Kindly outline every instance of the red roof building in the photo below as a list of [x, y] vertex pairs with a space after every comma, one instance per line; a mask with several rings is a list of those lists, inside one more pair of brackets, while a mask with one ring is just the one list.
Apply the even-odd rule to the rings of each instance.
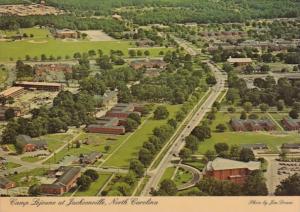
[[259, 170], [262, 163], [258, 162], [254, 162], [252, 161], [248, 162], [244, 162], [232, 160], [221, 158], [216, 158], [215, 160], [211, 161], [210, 160], [204, 170], [205, 176], [207, 177], [211, 177], [218, 180], [228, 180], [235, 183], [239, 184], [243, 184], [250, 173], [255, 170]]

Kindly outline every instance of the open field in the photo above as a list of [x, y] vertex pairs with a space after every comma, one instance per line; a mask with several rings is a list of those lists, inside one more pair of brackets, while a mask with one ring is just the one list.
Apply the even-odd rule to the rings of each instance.
[[[32, 28], [27, 29], [20, 29], [20, 32], [14, 31], [0, 31], [0, 34], [7, 36], [12, 36], [18, 34], [19, 32], [22, 36], [25, 32], [29, 37], [31, 33], [33, 36], [20, 41], [0, 41], [0, 61], [6, 62], [11, 60], [24, 59], [27, 54], [32, 58], [35, 57], [41, 58], [39, 57], [44, 53], [47, 57], [52, 56], [65, 58], [66, 56], [73, 57], [73, 54], [77, 52], [87, 52], [90, 50], [96, 50], [101, 49], [106, 55], [112, 50], [122, 50], [126, 57], [128, 54], [128, 50], [135, 47], [134, 41], [129, 41], [113, 40], [108, 36], [105, 37], [103, 34], [99, 35], [100, 30], [95, 33], [95, 31], [90, 31], [89, 34], [91, 34], [91, 40], [66, 40], [56, 39], [52, 38], [51, 34], [48, 29]], [[151, 56], [158, 57], [161, 50], [165, 52], [170, 49], [164, 47], [152, 48], [138, 48], [143, 51], [149, 50]]]
[[174, 179], [175, 184], [178, 186], [188, 182], [193, 179], [193, 175], [192, 173], [181, 168], [179, 168], [176, 173]]
[[114, 40], [113, 38], [108, 35], [104, 32], [100, 30], [87, 30], [85, 31], [79, 31], [82, 33], [86, 33], [88, 35], [88, 39], [91, 41], [110, 41]]
[[48, 145], [48, 147], [50, 151], [54, 151], [60, 147], [66, 142], [72, 138], [72, 135], [64, 133], [60, 134], [51, 134], [43, 136], [40, 138], [46, 141]]
[[175, 167], [168, 167], [165, 171], [161, 179], [160, 180], [161, 183], [163, 180], [167, 180], [171, 179], [176, 169]]
[[[151, 116], [141, 128], [137, 129], [131, 137], [126, 142], [122, 148], [118, 149], [118, 151], [114, 153], [115, 154], [102, 165], [105, 166], [124, 167], [128, 167], [130, 160], [137, 157], [138, 152], [142, 146], [144, 142], [148, 140], [148, 139], [152, 134], [153, 129], [167, 123], [167, 120], [154, 120]], [[179, 110], [180, 105], [167, 105], [167, 108], [170, 114], [169, 118], [175, 117], [175, 113]]]
[[76, 156], [80, 156], [80, 154], [88, 154], [95, 151], [99, 152], [106, 153], [104, 149], [105, 146], [108, 145], [111, 147], [110, 151], [112, 151], [129, 135], [118, 136], [98, 134], [83, 133], [78, 140], [87, 140], [89, 141], [89, 145], [83, 144], [79, 148], [73, 147], [66, 147], [45, 162], [47, 164], [51, 164], [56, 163], [62, 160], [67, 156], [69, 155]]
[[259, 143], [266, 144], [269, 148], [271, 152], [279, 153], [277, 152], [279, 152], [278, 147], [279, 147], [284, 143], [300, 143], [300, 138], [299, 134], [295, 133], [291, 134], [272, 134], [265, 132], [227, 132], [223, 133], [212, 133], [212, 137], [204, 142], [200, 143], [198, 151], [197, 155], [198, 154], [203, 154], [208, 150], [214, 150], [214, 145], [221, 142], [226, 143], [229, 145], [235, 145], [254, 144]]
[[21, 186], [24, 187], [28, 186], [28, 187], [32, 185], [36, 184], [40, 182], [39, 179], [36, 178], [45, 174], [46, 170], [47, 169], [38, 168], [40, 169], [36, 169], [29, 171], [31, 172], [24, 172], [16, 174], [14, 174], [8, 177], [11, 180], [17, 183], [17, 186]]
[[87, 196], [96, 196], [99, 191], [105, 184], [109, 179], [111, 176], [111, 174], [99, 174], [99, 178], [94, 182], [92, 183], [87, 191], [77, 191], [74, 196], [82, 196], [80, 197]]

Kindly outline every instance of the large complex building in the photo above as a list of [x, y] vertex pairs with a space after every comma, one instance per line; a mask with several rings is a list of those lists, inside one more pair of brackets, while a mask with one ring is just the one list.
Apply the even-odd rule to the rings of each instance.
[[283, 118], [282, 123], [285, 129], [289, 131], [293, 131], [300, 130], [300, 119], [293, 119], [288, 117], [284, 117], [286, 118]]
[[75, 39], [78, 38], [78, 32], [77, 32], [73, 30], [65, 29], [61, 29], [63, 30], [55, 30], [54, 35], [54, 37], [62, 39], [69, 38]]
[[262, 131], [266, 130], [267, 131], [271, 131], [276, 130], [276, 126], [272, 121], [268, 120], [256, 120], [250, 119], [246, 120], [236, 119], [232, 119], [230, 122], [231, 126], [234, 131]]
[[285, 150], [300, 150], [300, 143], [284, 143], [286, 144], [282, 144], [281, 148]]
[[75, 187], [78, 179], [81, 175], [81, 169], [78, 167], [60, 167], [55, 173], [55, 177], [57, 177], [57, 179], [54, 183], [50, 184], [42, 184], [40, 187], [40, 192], [45, 195], [61, 195], [68, 191], [72, 188]]
[[106, 114], [107, 117], [115, 117], [121, 119], [125, 119], [132, 113], [136, 113], [141, 114], [138, 111], [139, 106], [132, 104], [128, 104], [120, 103], [115, 106], [109, 111]]
[[18, 86], [23, 87], [26, 89], [47, 90], [45, 91], [59, 91], [63, 89], [63, 85], [59, 83], [55, 83], [39, 82], [20, 81], [18, 81], [14, 83], [16, 84], [14, 85]]
[[124, 126], [120, 126], [119, 119], [114, 117], [103, 117], [99, 119], [98, 119], [95, 124], [92, 124], [87, 127], [87, 131], [91, 133], [97, 133], [110, 134], [114, 134], [118, 135], [125, 134], [125, 128]]
[[167, 67], [167, 63], [162, 60], [134, 60], [136, 61], [131, 61], [130, 64], [131, 67], [136, 70], [143, 68], [151, 69], [152, 68], [165, 69]]
[[252, 161], [248, 162], [244, 162], [226, 159], [220, 158], [216, 158], [215, 160], [211, 161], [210, 160], [204, 170], [205, 176], [215, 178], [213, 179], [222, 180], [228, 180], [238, 184], [243, 184], [250, 173], [255, 170], [259, 170], [261, 166], [261, 162], [254, 162]]
[[30, 137], [26, 135], [18, 135], [16, 139], [16, 146], [22, 150], [22, 152], [30, 152], [38, 150], [44, 150], [48, 149], [48, 143], [42, 140], [34, 140]]
[[230, 58], [232, 57], [228, 58], [227, 62], [236, 66], [242, 66], [252, 64], [252, 59], [250, 58]]
[[67, 64], [39, 64], [34, 66], [35, 73], [38, 75], [42, 75], [43, 73], [50, 72], [58, 72], [71, 73], [72, 71], [72, 66], [71, 66]]
[[16, 86], [12, 86], [14, 87], [11, 87], [1, 92], [0, 93], [0, 97], [4, 98], [8, 98], [10, 97], [14, 98], [20, 96], [23, 92], [24, 94], [25, 90], [24, 87]]

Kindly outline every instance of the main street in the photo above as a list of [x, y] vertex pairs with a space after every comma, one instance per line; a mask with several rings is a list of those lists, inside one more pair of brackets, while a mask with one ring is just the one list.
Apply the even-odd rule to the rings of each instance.
[[213, 104], [221, 93], [225, 88], [225, 83], [227, 76], [219, 70], [216, 66], [209, 62], [207, 62], [212, 72], [215, 76], [217, 80], [217, 85], [213, 86], [212, 91], [210, 95], [190, 120], [184, 129], [180, 132], [178, 137], [177, 137], [172, 145], [166, 153], [159, 164], [157, 168], [149, 173], [150, 177], [141, 194], [141, 196], [148, 196], [152, 188], [157, 189], [159, 182], [165, 171], [171, 164], [172, 159], [174, 154], [177, 155], [184, 146], [185, 144], [184, 138], [189, 135], [194, 128], [200, 123], [205, 116], [205, 114], [211, 110]]

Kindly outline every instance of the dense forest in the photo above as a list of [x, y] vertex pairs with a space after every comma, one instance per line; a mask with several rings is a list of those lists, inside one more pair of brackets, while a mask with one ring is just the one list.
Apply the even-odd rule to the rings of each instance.
[[[296, 17], [300, 15], [300, 2], [292, 0], [254, 0], [250, 1], [244, 0], [225, 0], [221, 1], [207, 0], [113, 0], [115, 1], [107, 0], [71, 0], [47, 0], [48, 4], [73, 11], [84, 10], [94, 11], [96, 15], [105, 15], [112, 14], [115, 8], [122, 8], [120, 11], [122, 15], [136, 23], [140, 24], [157, 23], [173, 23], [196, 22], [200, 23], [219, 22], [240, 22], [248, 19], [265, 18], [288, 17]], [[128, 10], [124, 8], [125, 7], [133, 6], [136, 8]], [[143, 8], [148, 7], [146, 10], [138, 8]]]

